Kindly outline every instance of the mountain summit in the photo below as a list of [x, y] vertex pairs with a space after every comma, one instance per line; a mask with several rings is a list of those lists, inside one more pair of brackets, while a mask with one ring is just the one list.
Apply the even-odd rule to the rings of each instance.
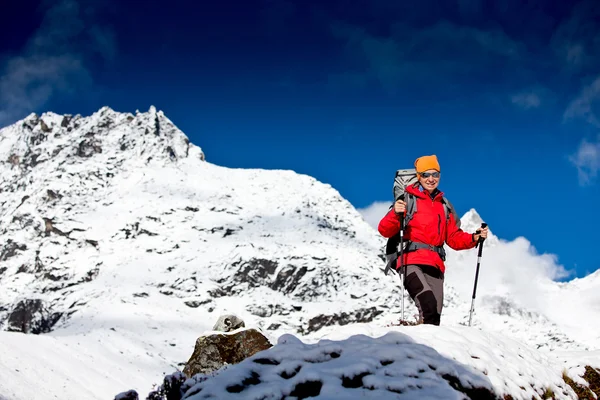
[[[231, 297], [240, 298], [237, 310], [259, 318], [266, 329], [287, 326], [298, 331], [312, 331], [336, 322], [370, 321], [389, 307], [394, 286], [384, 282], [378, 271], [380, 238], [365, 223], [355, 209], [330, 186], [290, 171], [245, 170], [219, 167], [205, 162], [202, 150], [196, 146], [159, 111], [133, 114], [117, 113], [106, 106], [88, 118], [52, 114], [34, 115], [0, 131], [0, 151], [3, 197], [0, 234], [2, 239], [1, 299], [0, 320], [6, 330], [39, 333], [70, 326], [85, 313], [113, 313], [118, 306], [132, 302], [161, 304], [164, 298], [172, 299], [187, 313], [226, 311]], [[86, 324], [102, 319], [85, 317]], [[373, 284], [382, 290], [373, 292]]]

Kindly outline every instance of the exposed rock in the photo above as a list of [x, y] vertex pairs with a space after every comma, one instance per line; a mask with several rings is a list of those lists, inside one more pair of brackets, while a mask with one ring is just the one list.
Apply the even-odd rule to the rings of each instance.
[[43, 121], [45, 120], [40, 119], [40, 126], [42, 131], [47, 133], [51, 131], [51, 128]]
[[15, 215], [12, 220], [11, 223], [19, 222], [18, 228], [20, 229], [24, 229], [30, 226], [32, 226], [36, 224], [36, 218], [35, 218], [30, 214], [23, 214], [19, 215]]
[[47, 218], [43, 218], [45, 223], [45, 234], [48, 235], [53, 231], [53, 223], [51, 219]]
[[233, 263], [233, 267], [239, 266], [238, 273], [234, 275], [238, 280], [249, 283], [253, 287], [264, 285], [270, 276], [274, 274], [278, 266], [277, 262], [266, 259], [259, 259], [253, 258], [248, 261], [240, 261]]
[[244, 321], [238, 317], [234, 315], [221, 315], [213, 327], [214, 332], [215, 331], [230, 332], [245, 327]]
[[23, 196], [20, 203], [17, 207], [17, 209], [21, 207], [25, 202], [25, 201], [29, 199], [31, 197], [28, 195], [24, 195], [26, 196]]
[[270, 317], [273, 315], [283, 315], [281, 316], [289, 315], [293, 312], [293, 308], [288, 308], [283, 306], [279, 304], [252, 304], [247, 307], [247, 310], [254, 315], [265, 318], [266, 317]]
[[53, 190], [49, 189], [47, 189], [47, 194], [48, 198], [52, 200], [57, 199], [63, 198], [62, 197], [62, 195], [61, 195], [57, 192]]
[[298, 267], [291, 265], [287, 265], [281, 269], [277, 276], [270, 286], [274, 290], [280, 291], [285, 294], [289, 294], [294, 291], [302, 278], [306, 273], [309, 269], [306, 267]]
[[52, 313], [40, 299], [28, 299], [19, 302], [8, 316], [7, 331], [37, 334], [50, 332], [52, 328], [58, 321], [63, 313]]
[[188, 378], [198, 373], [209, 373], [217, 370], [228, 364], [236, 364], [253, 355], [272, 346], [268, 339], [258, 331], [254, 329], [248, 329], [233, 333], [216, 334], [199, 337], [196, 342], [194, 352], [186, 364], [183, 372]]
[[138, 393], [134, 390], [130, 390], [125, 392], [120, 393], [115, 396], [114, 400], [139, 400], [139, 398]]
[[[290, 294], [297, 289], [308, 270], [306, 266], [298, 267], [290, 264], [282, 267], [276, 275], [275, 274], [279, 266], [277, 261], [266, 259], [253, 258], [249, 260], [238, 260], [231, 265], [238, 270], [231, 278], [221, 280], [218, 282], [224, 284], [222, 288], [225, 293], [229, 294], [237, 294], [244, 291], [249, 288], [253, 288], [265, 286], [285, 294]], [[315, 285], [310, 285], [309, 291], [315, 292]]]
[[304, 301], [308, 299], [319, 298], [319, 297], [328, 296], [330, 291], [337, 290], [338, 286], [339, 276], [333, 272], [330, 268], [323, 268], [311, 271], [310, 278], [302, 280], [302, 284], [298, 283], [296, 287], [293, 290], [293, 296]]
[[177, 157], [172, 147], [170, 146], [169, 145], [166, 149], [166, 151], [169, 156], [171, 160], [175, 161], [177, 158]]
[[22, 122], [21, 126], [28, 131], [32, 131], [33, 129], [33, 127], [29, 124], [27, 120], [26, 120]]
[[198, 308], [199, 306], [211, 303], [214, 300], [210, 299], [206, 299], [202, 300], [192, 300], [184, 301], [184, 304], [192, 308]]
[[161, 131], [160, 128], [160, 123], [158, 115], [155, 115], [154, 123], [155, 133], [156, 136], [160, 136]]
[[80, 142], [78, 147], [77, 154], [80, 157], [87, 158], [92, 156], [96, 153], [102, 153], [102, 149], [100, 145], [93, 140], [93, 138], [87, 138]]
[[14, 154], [12, 154], [8, 159], [7, 161], [14, 166], [19, 165], [20, 163], [20, 158], [18, 155]]
[[370, 322], [384, 311], [380, 310], [375, 307], [371, 307], [369, 308], [365, 308], [359, 309], [351, 313], [342, 312], [340, 313], [329, 315], [322, 314], [318, 316], [311, 318], [308, 323], [305, 334], [316, 331], [326, 326], [335, 325], [345, 325], [351, 323], [365, 323]]
[[275, 323], [271, 324], [267, 327], [267, 330], [275, 330], [280, 329], [278, 328], [282, 325], [281, 324]]
[[140, 222], [136, 222], [132, 224], [128, 224], [126, 228], [120, 230], [125, 233], [125, 239], [131, 239], [135, 238], [140, 235], [157, 236], [158, 234], [156, 233], [140, 227]]
[[176, 372], [165, 376], [162, 384], [155, 390], [149, 393], [146, 400], [180, 400], [182, 395], [184, 391], [190, 388], [183, 385], [188, 378], [182, 373], [178, 371]]
[[61, 123], [61, 127], [68, 127], [69, 124], [71, 120], [71, 115], [64, 115], [62, 120]]
[[[31, 136], [30, 141], [30, 142], [32, 146], [36, 146], [40, 144], [46, 140], [47, 139], [47, 135], [44, 135], [46, 134], [40, 132], [40, 133]], [[46, 132], [48, 131], [43, 131]]]
[[1, 249], [0, 254], [0, 261], [6, 261], [7, 259], [15, 256], [17, 251], [23, 251], [27, 250], [27, 246], [23, 244], [19, 244], [15, 242], [10, 239], [8, 239], [6, 245]]
[[43, 218], [45, 225], [45, 235], [48, 236], [52, 233], [59, 234], [57, 235], [64, 236], [68, 236], [68, 234], [62, 231], [54, 226], [54, 222], [51, 219], [44, 217]]
[[[41, 155], [39, 150], [32, 151], [29, 147], [23, 156], [20, 163], [23, 167], [32, 168], [39, 164], [44, 160], [37, 160]], [[45, 140], [45, 136], [41, 134], [42, 138], [40, 140], [39, 136], [36, 140], [35, 136], [31, 138], [32, 141]]]

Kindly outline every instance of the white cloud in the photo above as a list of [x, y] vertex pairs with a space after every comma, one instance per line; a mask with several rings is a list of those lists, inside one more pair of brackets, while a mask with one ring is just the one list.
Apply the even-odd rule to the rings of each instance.
[[577, 168], [578, 172], [579, 181], [581, 185], [588, 185], [596, 178], [600, 169], [600, 134], [596, 142], [591, 142], [585, 139], [580, 144], [577, 152], [570, 156], [569, 159], [576, 168]]
[[88, 81], [89, 74], [79, 58], [67, 54], [63, 56], [42, 56], [34, 55], [26, 57], [15, 57], [8, 62], [4, 71], [4, 75], [0, 77], [0, 101], [8, 107], [6, 113], [9, 117], [12, 112], [32, 111], [36, 107], [44, 103], [57, 91], [69, 91], [76, 83]]
[[114, 31], [107, 27], [96, 25], [90, 27], [89, 31], [90, 47], [96, 51], [102, 57], [107, 60], [114, 60], [117, 55], [116, 35]]
[[376, 229], [380, 221], [389, 210], [390, 205], [391, 207], [391, 202], [376, 201], [370, 205], [364, 208], [358, 210], [361, 214], [365, 220], [369, 224]]
[[579, 44], [568, 44], [565, 49], [566, 57], [567, 61], [569, 65], [579, 65], [583, 62], [585, 55], [585, 50], [583, 45]]
[[[595, 80], [585, 87], [581, 92], [578, 97], [571, 102], [564, 114], [564, 119], [582, 118], [595, 127], [600, 128], [600, 75]], [[577, 168], [579, 181], [580, 185], [588, 185], [596, 178], [600, 169], [600, 134], [595, 141], [589, 141], [584, 138], [575, 153], [569, 156], [570, 162]]]
[[600, 75], [594, 81], [584, 88], [576, 99], [571, 102], [564, 114], [564, 119], [577, 118], [583, 118], [588, 122], [597, 127], [600, 127], [600, 121], [597, 115], [600, 98]]
[[597, 70], [598, 60], [596, 48], [600, 38], [600, 34], [597, 29], [597, 21], [600, 16], [600, 11], [597, 6], [597, 2], [593, 0], [583, 0], [574, 5], [567, 18], [563, 20], [554, 32], [550, 43], [557, 57], [564, 65], [570, 73], [586, 71], [592, 73]]
[[113, 31], [90, 20], [94, 15], [94, 10], [88, 7], [84, 8], [75, 0], [62, 0], [47, 10], [39, 28], [29, 39], [21, 54], [5, 57], [6, 61], [0, 67], [0, 126], [13, 122], [45, 105], [53, 96], [63, 93], [69, 93], [92, 84], [91, 72], [86, 65], [86, 56], [99, 56], [103, 60], [114, 59], [116, 52], [116, 43]]
[[[552, 314], [543, 300], [547, 297], [547, 289], [552, 281], [566, 277], [570, 274], [559, 264], [556, 256], [549, 254], [539, 254], [529, 241], [522, 236], [512, 241], [505, 241], [494, 238], [490, 238], [497, 245], [484, 248], [478, 285], [478, 293], [482, 296], [508, 296], [521, 305], [540, 311], [547, 315]], [[448, 279], [463, 296], [468, 296], [473, 288], [476, 259], [467, 255], [467, 253], [450, 251], [448, 262]]]
[[[388, 34], [374, 33], [363, 27], [344, 22], [336, 21], [331, 24], [330, 28], [334, 37], [344, 43], [345, 49], [351, 62], [348, 70], [343, 72], [344, 76], [351, 75], [363, 75], [363, 79], [359, 80], [377, 83], [391, 93], [395, 93], [404, 85], [411, 85], [427, 82], [438, 89], [441, 84], [455, 89], [459, 88], [455, 81], [467, 77], [473, 72], [489, 69], [494, 60], [505, 63], [519, 63], [526, 51], [523, 44], [512, 39], [499, 29], [481, 30], [473, 27], [458, 25], [448, 21], [442, 21], [421, 30], [415, 30], [410, 24], [398, 22], [391, 24]], [[333, 74], [330, 79], [336, 80], [337, 76]]]
[[512, 96], [511, 99], [512, 103], [524, 109], [538, 108], [541, 104], [541, 100], [539, 95], [534, 92], [523, 92]]

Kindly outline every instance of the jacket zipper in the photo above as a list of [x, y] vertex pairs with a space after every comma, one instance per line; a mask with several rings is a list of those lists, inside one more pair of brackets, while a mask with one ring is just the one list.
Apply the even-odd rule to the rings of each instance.
[[438, 235], [441, 235], [441, 217], [438, 213]]

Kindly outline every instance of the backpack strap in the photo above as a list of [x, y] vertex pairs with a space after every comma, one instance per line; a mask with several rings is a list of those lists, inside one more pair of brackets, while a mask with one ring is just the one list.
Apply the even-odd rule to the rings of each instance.
[[400, 242], [400, 236], [398, 232], [397, 234], [389, 238], [388, 238], [386, 246], [386, 266], [384, 272], [386, 276], [390, 270], [396, 272], [396, 261], [398, 257], [398, 246]]
[[405, 228], [412, 219], [417, 210], [417, 203], [414, 195], [407, 192], [405, 192], [406, 211], [405, 222]]
[[[407, 192], [403, 192], [405, 193], [397, 198], [406, 201], [406, 214], [404, 220], [404, 227], [406, 230], [406, 227], [416, 211], [416, 202], [414, 197], [415, 196]], [[386, 246], [386, 256], [393, 254], [397, 252], [400, 239], [399, 233], [388, 239]], [[392, 204], [389, 209], [392, 210], [394, 205]]]
[[407, 246], [405, 247], [404, 252], [409, 252], [424, 249], [433, 251], [439, 254], [442, 260], [445, 261], [446, 259], [446, 254], [445, 250], [443, 246], [434, 246], [419, 242], [411, 241], [409, 241]]
[[446, 215], [446, 219], [448, 222], [450, 218], [450, 214], [453, 215], [456, 224], [459, 229], [460, 229], [461, 225], [461, 221], [453, 206], [449, 200], [445, 197], [444, 198], [443, 196], [442, 201], [445, 207], [444, 208]]

